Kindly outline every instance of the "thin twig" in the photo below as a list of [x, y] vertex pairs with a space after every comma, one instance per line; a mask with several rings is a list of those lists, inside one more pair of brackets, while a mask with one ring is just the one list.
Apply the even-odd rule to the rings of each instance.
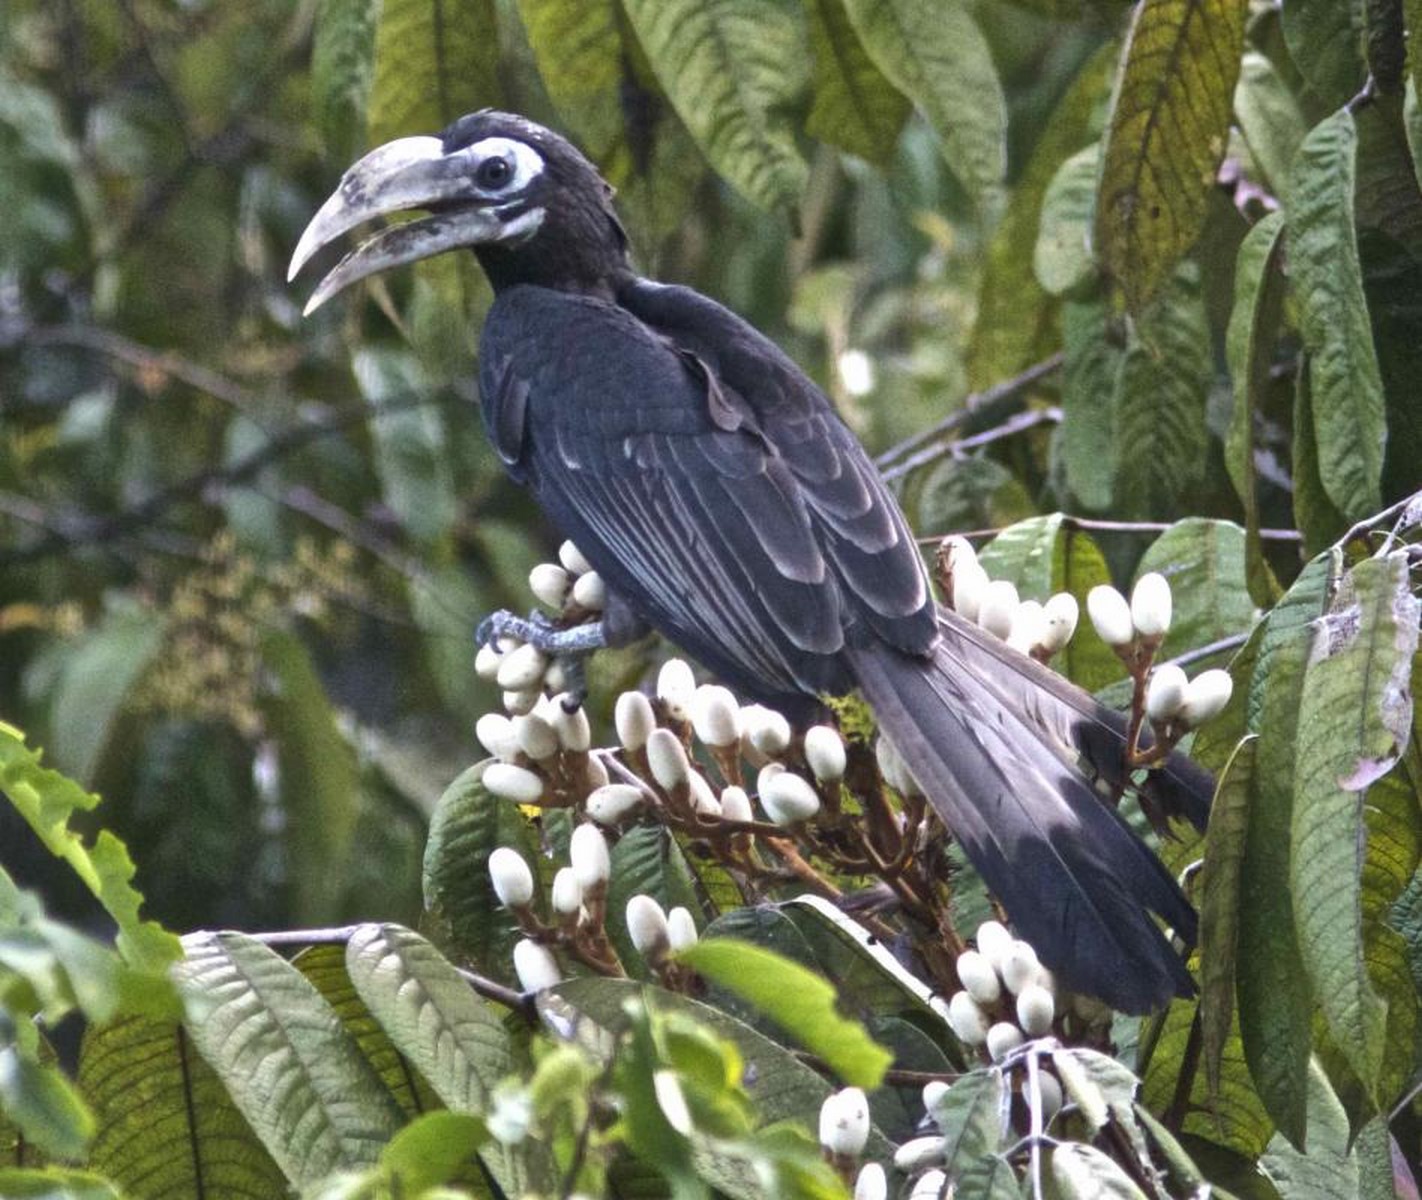
[[896, 479], [943, 457], [960, 457], [967, 451], [1017, 434], [1045, 423], [1060, 423], [1063, 411], [1054, 405], [1046, 408], [1029, 410], [1016, 414], [997, 426], [968, 437], [937, 442], [895, 464], [882, 468], [881, 475], [886, 482]]
[[[1135, 535], [1156, 535], [1173, 528], [1173, 524], [1166, 522], [1132, 521], [1099, 519], [1064, 514], [1062, 523], [1065, 527], [1081, 531], [1116, 533]], [[1259, 532], [1262, 539], [1281, 542], [1300, 543], [1303, 539], [1302, 533], [1298, 530], [1278, 528], [1263, 528]], [[972, 540], [990, 539], [1003, 532], [1004, 527], [991, 527], [962, 532], [956, 535]], [[916, 538], [918, 543], [924, 545], [937, 545], [945, 535], [940, 534]]]
[[1232, 635], [1187, 651], [1168, 660], [1176, 665], [1183, 667], [1223, 652], [1236, 649], [1244, 644], [1251, 635], [1247, 632]]

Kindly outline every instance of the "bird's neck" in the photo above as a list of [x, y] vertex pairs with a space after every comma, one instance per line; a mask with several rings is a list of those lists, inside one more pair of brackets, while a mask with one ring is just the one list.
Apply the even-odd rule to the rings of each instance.
[[517, 285], [531, 285], [612, 299], [618, 286], [630, 275], [625, 238], [611, 211], [598, 204], [572, 205], [550, 210], [542, 225], [521, 243], [489, 243], [475, 247], [475, 253], [496, 293]]

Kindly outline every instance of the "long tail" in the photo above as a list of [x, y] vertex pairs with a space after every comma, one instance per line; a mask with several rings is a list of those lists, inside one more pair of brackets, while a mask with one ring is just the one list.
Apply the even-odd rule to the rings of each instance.
[[[1020, 931], [1069, 988], [1097, 996], [1124, 1012], [1144, 1012], [1194, 990], [1190, 975], [1150, 914], [1154, 911], [1179, 935], [1193, 943], [1197, 916], [1168, 871], [1094, 788], [1084, 769], [1105, 771], [1114, 750], [1117, 775], [1121, 771], [1122, 724], [1085, 694], [1032, 661], [993, 646], [977, 629], [945, 613], [942, 638], [930, 662], [905, 655], [881, 643], [849, 649], [851, 661], [864, 696], [926, 795]], [[1182, 759], [1165, 772], [1158, 797], [1162, 807], [1201, 823], [1208, 812], [1210, 776]]]

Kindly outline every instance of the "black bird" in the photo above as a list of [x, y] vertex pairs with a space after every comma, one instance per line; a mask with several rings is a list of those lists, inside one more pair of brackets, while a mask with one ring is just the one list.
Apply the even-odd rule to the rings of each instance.
[[[570, 631], [561, 648], [590, 649], [647, 622], [749, 696], [803, 720], [818, 710], [817, 696], [860, 689], [924, 792], [1019, 929], [1066, 984], [1128, 1011], [1143, 1011], [1192, 990], [1191, 977], [1150, 913], [1193, 942], [1196, 916], [1169, 873], [1093, 786], [1092, 776], [1123, 784], [1123, 722], [1080, 690], [934, 603], [925, 569], [904, 517], [865, 452], [819, 389], [782, 351], [734, 313], [690, 288], [657, 284], [634, 273], [608, 184], [569, 141], [519, 116], [486, 110], [459, 119], [437, 136], [402, 138], [373, 151], [350, 168], [307, 228], [292, 260], [292, 275], [322, 246], [368, 220], [415, 208], [431, 215], [385, 228], [350, 253], [319, 285], [306, 311], [364, 276], [454, 248], [472, 248], [496, 292], [478, 348], [483, 417], [496, 452], [605, 579], [613, 596], [605, 629]], [[1156, 809], [1203, 824], [1211, 792], [1208, 774], [1179, 757], [1151, 777]]]

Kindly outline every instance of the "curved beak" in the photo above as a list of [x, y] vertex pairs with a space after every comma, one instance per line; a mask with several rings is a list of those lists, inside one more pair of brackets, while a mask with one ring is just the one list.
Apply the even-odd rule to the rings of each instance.
[[497, 240], [509, 232], [497, 212], [477, 193], [469, 176], [467, 159], [458, 151], [446, 155], [439, 137], [419, 136], [398, 139], [373, 150], [345, 171], [335, 192], [322, 205], [304, 231], [293, 254], [287, 278], [291, 281], [317, 251], [360, 224], [402, 211], [464, 201], [469, 205], [447, 210], [414, 221], [386, 227], [359, 245], [323, 278], [304, 308], [306, 316], [347, 286], [370, 275], [456, 248]]

